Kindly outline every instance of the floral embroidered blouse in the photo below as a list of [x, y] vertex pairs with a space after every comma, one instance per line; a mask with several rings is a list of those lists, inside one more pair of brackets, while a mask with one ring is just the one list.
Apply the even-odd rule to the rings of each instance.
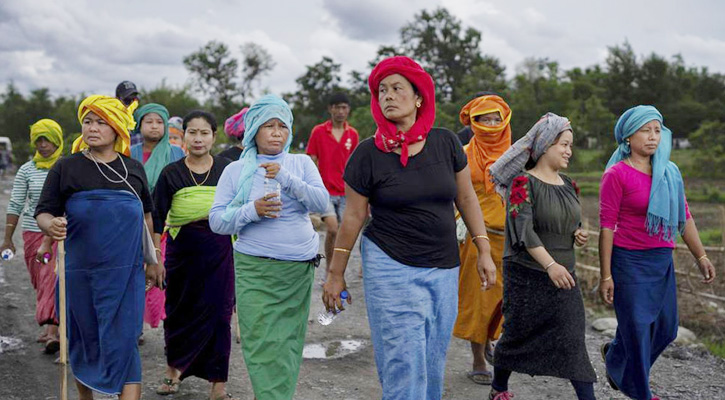
[[572, 271], [575, 265], [574, 240], [574, 232], [581, 226], [581, 207], [578, 196], [579, 191], [574, 181], [566, 175], [560, 174], [564, 185], [555, 185], [546, 183], [527, 173], [523, 173], [515, 177], [507, 193], [507, 214], [505, 242], [504, 263], [515, 263], [530, 268], [543, 271], [543, 267], [531, 257], [526, 248], [544, 247], [557, 262]]

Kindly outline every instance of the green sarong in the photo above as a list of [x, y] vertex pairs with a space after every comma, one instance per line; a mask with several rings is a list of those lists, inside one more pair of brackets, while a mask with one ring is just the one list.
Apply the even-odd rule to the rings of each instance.
[[171, 237], [175, 239], [179, 232], [182, 226], [193, 222], [208, 218], [209, 214], [214, 198], [216, 190], [216, 186], [192, 186], [180, 189], [173, 195], [171, 207], [166, 218], [166, 229]]
[[281, 261], [247, 255], [234, 251], [236, 277], [236, 293], [238, 314], [241, 334], [243, 355], [257, 400], [291, 400], [294, 395], [298, 378], [307, 327], [314, 271], [314, 265], [310, 262]]

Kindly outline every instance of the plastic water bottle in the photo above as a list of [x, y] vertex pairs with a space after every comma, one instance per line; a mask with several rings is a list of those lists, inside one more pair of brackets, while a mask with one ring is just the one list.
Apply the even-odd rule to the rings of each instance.
[[14, 252], [10, 249], [4, 249], [0, 255], [4, 261], [8, 261], [13, 259], [14, 256]]
[[[276, 194], [276, 196], [268, 200], [276, 200], [281, 202], [281, 185], [277, 181], [273, 179], [265, 178], [264, 183], [264, 195], [266, 196], [270, 194]], [[276, 212], [272, 214], [279, 217], [279, 212]]]
[[[318, 314], [318, 321], [321, 325], [325, 326], [329, 325], [338, 317], [342, 310], [338, 310], [335, 312], [325, 310]], [[340, 294], [341, 301], [342, 301], [343, 305], [347, 299], [349, 295], [347, 290], [343, 290]]]

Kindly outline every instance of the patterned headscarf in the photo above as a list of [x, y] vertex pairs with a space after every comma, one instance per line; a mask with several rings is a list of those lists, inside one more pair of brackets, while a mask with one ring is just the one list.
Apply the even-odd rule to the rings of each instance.
[[142, 106], [134, 112], [134, 117], [137, 122], [136, 132], [140, 133], [143, 117], [150, 113], [155, 113], [159, 115], [163, 121], [164, 125], [164, 134], [153, 150], [150, 156], [144, 165], [144, 169], [146, 173], [150, 190], [153, 190], [164, 167], [170, 163], [172, 154], [171, 145], [169, 142], [169, 123], [168, 125], [169, 114], [168, 110], [162, 105], [155, 103], [150, 103]]
[[615, 139], [619, 145], [612, 155], [607, 164], [607, 169], [631, 155], [631, 148], [625, 139], [633, 135], [643, 126], [651, 121], [659, 121], [661, 125], [661, 140], [652, 158], [652, 183], [647, 214], [647, 230], [650, 235], [660, 234], [663, 240], [672, 241], [676, 232], [684, 233], [686, 218], [684, 186], [681, 174], [678, 167], [669, 160], [672, 146], [672, 132], [663, 123], [663, 118], [661, 114], [655, 107], [647, 105], [641, 105], [629, 109], [621, 115], [614, 129]]
[[[409, 145], [426, 139], [428, 134], [432, 127], [435, 119], [435, 90], [434, 83], [430, 75], [415, 61], [405, 56], [395, 56], [383, 60], [373, 69], [368, 80], [369, 88], [371, 92], [371, 112], [377, 127], [374, 138], [374, 142], [377, 148], [384, 152], [388, 153], [400, 147], [401, 151], [400, 161], [403, 166], [407, 165], [409, 156], [408, 149]], [[379, 84], [385, 78], [393, 74], [398, 74], [406, 78], [418, 91], [423, 100], [421, 106], [417, 111], [415, 124], [406, 132], [398, 131], [396, 125], [385, 117], [381, 109], [378, 98], [379, 94]]]
[[[136, 125], [131, 111], [119, 100], [115, 98], [102, 95], [91, 95], [82, 101], [79, 107], [77, 115], [79, 123], [82, 125], [84, 119], [91, 111], [105, 121], [115, 131], [117, 135], [114, 146], [114, 150], [119, 153], [130, 156], [130, 132]], [[81, 136], [74, 141], [71, 152], [75, 153], [89, 147]]]
[[32, 125], [30, 129], [30, 141], [33, 146], [40, 137], [46, 138], [58, 148], [48, 157], [44, 157], [36, 150], [33, 160], [37, 168], [42, 169], [50, 169], [61, 156], [63, 151], [63, 135], [61, 127], [56, 121], [49, 119], [41, 119]]
[[489, 169], [493, 182], [496, 186], [496, 190], [503, 198], [514, 177], [515, 177], [524, 170], [526, 163], [530, 157], [536, 162], [554, 142], [559, 134], [566, 130], [572, 130], [570, 122], [567, 118], [559, 116], [553, 113], [547, 113], [529, 130], [527, 134], [512, 145]]
[[228, 137], [235, 138], [239, 140], [243, 139], [245, 130], [244, 115], [248, 112], [249, 108], [245, 107], [236, 114], [228, 118], [225, 122], [224, 126], [224, 130]]
[[252, 105], [244, 116], [244, 124], [247, 128], [245, 132], [243, 143], [244, 150], [240, 158], [243, 165], [238, 182], [238, 191], [233, 200], [228, 206], [222, 217], [225, 222], [231, 221], [234, 214], [248, 200], [252, 186], [254, 173], [258, 167], [256, 158], [258, 153], [255, 138], [259, 128], [268, 121], [275, 118], [281, 120], [289, 130], [289, 135], [282, 152], [287, 153], [291, 145], [293, 137], [293, 114], [287, 102], [275, 95], [265, 95]]
[[[500, 97], [496, 95], [485, 95], [473, 99], [462, 108], [459, 115], [460, 120], [463, 125], [470, 125], [473, 133], [473, 138], [465, 148], [473, 183], [484, 183], [486, 193], [492, 193], [494, 188], [489, 169], [494, 162], [511, 146], [511, 131], [510, 122], [512, 113], [507, 103]], [[502, 117], [502, 123], [496, 126], [489, 126], [475, 122], [475, 117], [496, 112]]]

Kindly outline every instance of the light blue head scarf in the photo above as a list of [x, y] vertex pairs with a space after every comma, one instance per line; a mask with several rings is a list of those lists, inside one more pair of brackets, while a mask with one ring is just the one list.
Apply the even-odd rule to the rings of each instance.
[[293, 123], [293, 115], [287, 102], [275, 95], [266, 95], [254, 103], [244, 115], [244, 122], [245, 130], [243, 142], [244, 150], [240, 158], [243, 164], [238, 183], [238, 191], [234, 199], [227, 207], [222, 219], [227, 222], [231, 221], [236, 210], [246, 203], [251, 191], [254, 173], [258, 167], [256, 158], [258, 153], [255, 139], [259, 128], [268, 121], [277, 118], [286, 125], [290, 132], [282, 153], [288, 153], [293, 137], [292, 131]]
[[614, 152], [607, 164], [607, 169], [622, 160], [629, 157], [631, 153], [631, 148], [625, 139], [631, 136], [647, 123], [654, 120], [660, 121], [661, 127], [661, 140], [652, 158], [652, 183], [647, 214], [646, 229], [650, 235], [661, 234], [663, 240], [673, 240], [676, 231], [683, 234], [686, 220], [684, 187], [681, 174], [677, 166], [669, 160], [672, 146], [672, 133], [663, 123], [663, 117], [655, 107], [647, 105], [640, 105], [625, 111], [619, 119], [614, 130], [615, 138], [619, 146]]

